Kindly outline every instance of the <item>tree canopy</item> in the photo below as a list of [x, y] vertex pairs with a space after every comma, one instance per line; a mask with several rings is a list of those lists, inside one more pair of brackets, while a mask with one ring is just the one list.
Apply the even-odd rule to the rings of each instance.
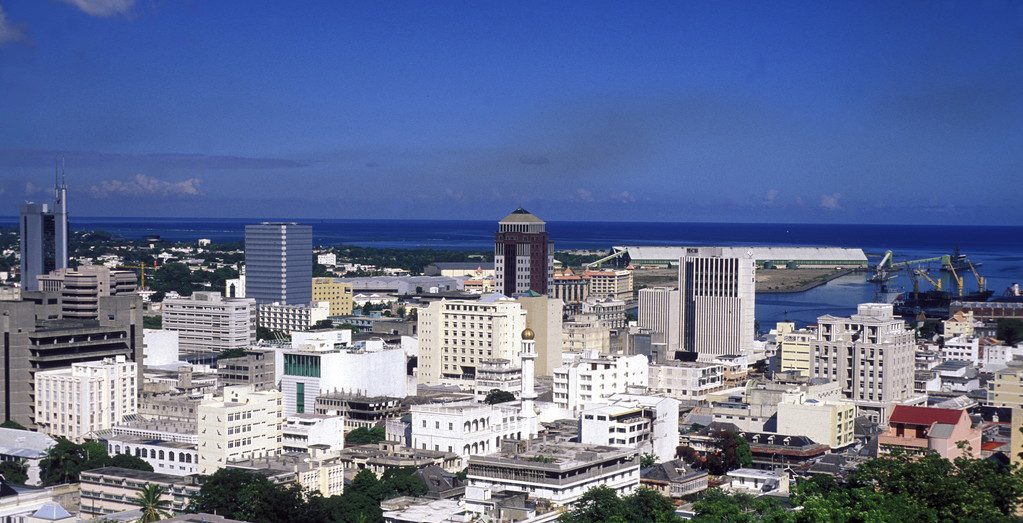
[[103, 444], [95, 441], [88, 441], [80, 445], [63, 438], [58, 438], [56, 444], [50, 448], [45, 459], [40, 463], [42, 483], [47, 486], [57, 484], [78, 482], [79, 474], [83, 471], [110, 466], [140, 470], [153, 471], [153, 467], [143, 460], [133, 456], [122, 455], [110, 456]]
[[361, 427], [351, 431], [347, 434], [345, 439], [346, 443], [352, 445], [375, 444], [386, 439], [386, 431], [381, 427], [377, 427], [369, 428]]
[[487, 394], [483, 402], [492, 405], [502, 403], [515, 401], [515, 396], [510, 392], [497, 389], [492, 389]]
[[558, 517], [558, 523], [673, 523], [681, 521], [674, 514], [674, 508], [670, 500], [655, 491], [645, 488], [640, 488], [633, 493], [620, 498], [615, 491], [605, 485], [589, 489], [567, 512]]

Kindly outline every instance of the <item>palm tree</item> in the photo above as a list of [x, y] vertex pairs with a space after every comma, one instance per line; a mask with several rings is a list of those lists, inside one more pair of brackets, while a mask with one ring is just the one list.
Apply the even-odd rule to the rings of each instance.
[[149, 523], [158, 521], [164, 517], [170, 517], [170, 514], [165, 510], [171, 503], [169, 500], [161, 499], [164, 491], [161, 487], [151, 484], [147, 484], [137, 496], [134, 502], [141, 506], [142, 514], [138, 521], [140, 523]]

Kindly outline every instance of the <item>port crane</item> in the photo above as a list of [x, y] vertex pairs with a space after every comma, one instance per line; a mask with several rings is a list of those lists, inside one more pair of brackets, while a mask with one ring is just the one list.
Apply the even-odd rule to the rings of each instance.
[[967, 262], [973, 274], [977, 281], [978, 285], [978, 292], [984, 292], [986, 283], [985, 278], [979, 275], [974, 265], [971, 261], [967, 260]]
[[962, 297], [963, 295], [964, 279], [961, 275], [960, 277], [953, 266], [951, 264], [949, 267], [950, 271], [957, 286], [957, 290], [958, 296]]

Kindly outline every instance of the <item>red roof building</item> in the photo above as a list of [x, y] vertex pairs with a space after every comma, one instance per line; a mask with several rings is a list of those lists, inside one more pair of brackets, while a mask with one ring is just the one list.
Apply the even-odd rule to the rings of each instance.
[[[888, 430], [879, 436], [879, 454], [886, 454], [898, 449], [911, 454], [922, 454], [932, 450], [949, 460], [971, 453], [978, 456], [981, 451], [982, 433], [980, 427], [975, 427], [973, 421], [965, 410], [947, 409], [896, 405], [888, 420]], [[961, 448], [959, 442], [966, 442]]]

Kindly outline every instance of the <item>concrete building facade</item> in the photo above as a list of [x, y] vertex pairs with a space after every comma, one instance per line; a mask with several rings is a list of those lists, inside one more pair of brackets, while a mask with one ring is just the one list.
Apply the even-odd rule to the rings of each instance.
[[99, 312], [99, 298], [105, 296], [114, 296], [134, 293], [136, 289], [137, 277], [132, 271], [112, 270], [104, 266], [83, 266], [76, 269], [57, 269], [47, 274], [38, 276], [40, 290], [60, 294], [62, 313], [63, 318], [97, 319]]
[[230, 349], [246, 349], [256, 343], [257, 307], [253, 298], [223, 298], [219, 292], [196, 292], [188, 297], [166, 298], [163, 303], [163, 329], [178, 332], [179, 351], [188, 352], [218, 353]]
[[554, 370], [553, 400], [557, 407], [579, 413], [586, 403], [600, 402], [602, 398], [618, 393], [626, 393], [629, 386], [639, 386], [646, 387], [648, 383], [648, 362], [645, 356], [639, 355], [628, 356], [600, 354], [594, 351], [586, 351], [580, 354], [571, 354], [572, 358], [566, 360], [563, 366]]
[[663, 287], [655, 287], [638, 290], [638, 311], [637, 318], [639, 327], [649, 329], [655, 333], [656, 339], [652, 339], [652, 343], [662, 343], [667, 351], [677, 351], [680, 347], [680, 316], [679, 312], [680, 296], [678, 289]]

